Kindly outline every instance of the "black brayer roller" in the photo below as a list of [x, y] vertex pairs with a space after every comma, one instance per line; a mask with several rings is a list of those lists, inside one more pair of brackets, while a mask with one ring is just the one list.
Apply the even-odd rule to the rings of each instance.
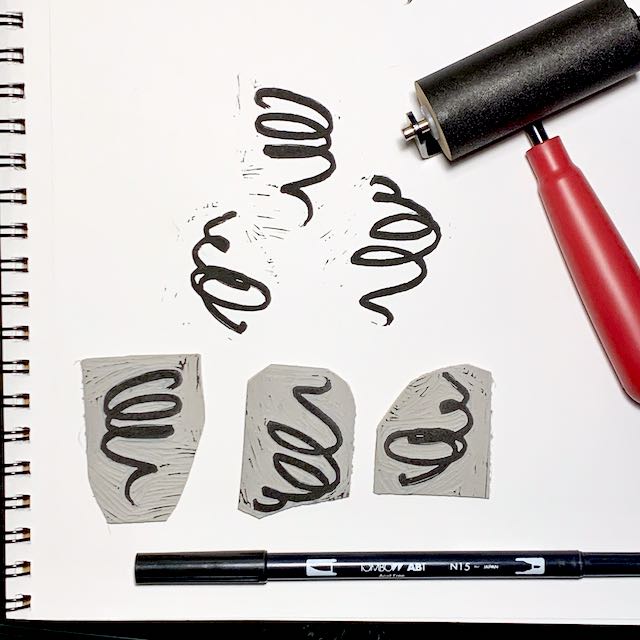
[[[526, 130], [533, 146], [526, 155], [538, 180], [538, 189], [568, 267], [599, 337], [623, 386], [632, 398], [640, 403], [640, 270], [599, 200], [581, 172], [571, 161], [560, 138], [549, 139], [541, 122], [546, 117], [633, 75], [640, 70], [640, 21], [637, 14], [622, 0], [586, 0], [496, 44], [417, 81], [415, 86], [422, 113], [420, 120], [410, 113], [408, 126], [403, 131], [405, 138], [416, 142], [424, 159], [442, 153], [452, 162], [517, 131]], [[640, 88], [635, 95], [640, 107]]]

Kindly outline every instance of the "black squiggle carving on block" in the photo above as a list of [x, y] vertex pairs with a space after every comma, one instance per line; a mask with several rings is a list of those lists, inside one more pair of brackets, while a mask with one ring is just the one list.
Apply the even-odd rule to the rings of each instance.
[[[219, 308], [242, 311], [257, 311], [265, 309], [271, 303], [271, 294], [269, 288], [263, 283], [240, 272], [228, 269], [224, 267], [206, 264], [199, 254], [202, 248], [209, 245], [224, 253], [230, 249], [230, 242], [225, 237], [210, 233], [213, 228], [237, 216], [237, 212], [231, 211], [208, 222], [204, 227], [204, 236], [193, 248], [192, 255], [196, 268], [191, 275], [191, 283], [192, 287], [200, 297], [208, 310], [221, 324], [237, 333], [242, 334], [247, 328], [247, 322], [235, 323], [219, 309]], [[218, 297], [206, 291], [204, 286], [213, 280], [233, 289], [247, 292], [254, 288], [259, 291], [263, 298], [262, 302], [258, 304], [244, 304], [228, 301]]]
[[[446, 371], [441, 375], [461, 394], [463, 400], [448, 399], [441, 402], [439, 408], [441, 415], [447, 415], [461, 410], [466, 416], [466, 423], [462, 428], [456, 431], [443, 428], [426, 428], [403, 430], [392, 433], [387, 437], [384, 443], [384, 451], [388, 457], [399, 462], [420, 467], [433, 467], [429, 471], [410, 478], [404, 473], [397, 477], [402, 486], [411, 486], [423, 483], [443, 473], [455, 462], [461, 459], [465, 454], [468, 448], [465, 438], [472, 428], [474, 423], [473, 417], [467, 406], [470, 399], [469, 390]], [[391, 447], [396, 441], [406, 439], [409, 445], [421, 445], [444, 444], [451, 448], [451, 455], [435, 458], [412, 458], [395, 453]]]
[[[302, 201], [307, 208], [307, 217], [302, 226], [308, 225], [313, 216], [313, 205], [304, 188], [320, 183], [330, 177], [336, 168], [335, 158], [330, 150], [332, 142], [333, 121], [332, 116], [328, 109], [314, 99], [284, 89], [274, 88], [260, 88], [255, 95], [255, 102], [260, 108], [271, 109], [265, 98], [273, 98], [291, 102], [307, 107], [314, 111], [326, 121], [326, 126], [310, 117], [292, 113], [272, 112], [262, 114], [256, 119], [255, 126], [258, 133], [267, 137], [287, 141], [298, 141], [298, 144], [265, 145], [263, 151], [268, 157], [276, 159], [295, 159], [321, 157], [329, 162], [329, 167], [324, 171], [314, 176], [283, 185], [280, 189], [281, 193], [290, 195]], [[281, 122], [302, 125], [303, 130], [289, 130], [269, 125]], [[299, 144], [304, 141], [322, 141], [322, 144]]]
[[[391, 325], [395, 317], [387, 307], [373, 302], [373, 300], [412, 290], [425, 280], [428, 272], [425, 257], [434, 251], [441, 241], [441, 229], [427, 209], [410, 199], [404, 198], [398, 185], [388, 177], [376, 175], [371, 180], [370, 185], [380, 185], [389, 189], [391, 193], [379, 191], [373, 195], [374, 202], [397, 204], [411, 210], [385, 217], [377, 221], [370, 230], [370, 237], [375, 240], [387, 240], [408, 241], [419, 240], [433, 234], [434, 238], [430, 245], [416, 253], [402, 248], [389, 245], [371, 245], [356, 251], [351, 258], [351, 263], [357, 266], [376, 267], [390, 267], [413, 263], [419, 268], [420, 272], [416, 277], [404, 283], [370, 292], [360, 299], [361, 306], [384, 316], [386, 320], [385, 326]], [[403, 232], [385, 231], [385, 226], [404, 221], [416, 222], [423, 227], [417, 230]], [[373, 257], [373, 255], [387, 252], [398, 257]]]
[[[278, 452], [273, 455], [273, 465], [279, 475], [293, 488], [301, 492], [283, 492], [268, 486], [262, 486], [262, 496], [276, 502], [264, 502], [254, 499], [252, 508], [263, 513], [278, 511], [289, 502], [301, 503], [314, 501], [328, 494], [339, 485], [341, 477], [340, 467], [333, 456], [339, 450], [343, 443], [342, 433], [336, 422], [303, 396], [310, 395], [321, 395], [330, 391], [332, 387], [330, 380], [326, 378], [323, 387], [299, 386], [293, 388], [293, 396], [303, 407], [328, 427], [335, 441], [331, 446], [325, 447], [315, 439], [296, 428], [274, 421], [269, 421], [266, 426], [270, 437], [279, 445], [285, 449], [299, 454], [322, 457], [329, 465], [334, 475], [334, 480], [330, 479], [322, 469], [291, 455]], [[309, 484], [297, 478], [287, 469], [285, 464], [305, 472], [317, 480], [319, 484]], [[297, 445], [294, 441], [302, 443]]]
[[[103, 406], [107, 431], [101, 441], [100, 449], [109, 459], [117, 463], [135, 468], [125, 483], [124, 493], [126, 498], [133, 506], [134, 502], [131, 496], [131, 488], [134, 482], [142, 477], [158, 472], [158, 467], [154, 464], [137, 460], [116, 453], [109, 448], [109, 443], [115, 438], [156, 439], [169, 438], [174, 432], [173, 426], [168, 424], [146, 424], [142, 425], [130, 424], [122, 426], [113, 423], [118, 422], [147, 423], [151, 421], [162, 420], [175, 416], [182, 410], [182, 401], [177, 395], [169, 393], [152, 393], [126, 398], [112, 406], [112, 402], [122, 393], [130, 389], [158, 380], [168, 379], [173, 381], [166, 389], [175, 389], [181, 385], [183, 380], [182, 374], [175, 370], [157, 370], [130, 378], [112, 387], [105, 396]], [[128, 410], [135, 406], [161, 402], [169, 406], [167, 408], [144, 411]]]

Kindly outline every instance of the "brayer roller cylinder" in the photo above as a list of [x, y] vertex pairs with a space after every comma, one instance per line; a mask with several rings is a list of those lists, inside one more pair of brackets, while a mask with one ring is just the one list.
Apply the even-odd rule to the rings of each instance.
[[640, 70], [640, 20], [623, 0], [586, 0], [496, 44], [416, 82], [418, 98], [438, 145], [449, 160], [454, 160], [493, 142], [630, 76]]

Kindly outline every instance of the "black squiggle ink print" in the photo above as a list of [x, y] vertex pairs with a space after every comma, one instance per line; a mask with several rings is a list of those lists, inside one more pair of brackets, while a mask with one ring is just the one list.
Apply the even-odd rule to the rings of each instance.
[[[262, 493], [264, 497], [276, 502], [264, 502], [254, 499], [252, 508], [261, 512], [274, 512], [280, 510], [289, 502], [302, 503], [316, 500], [328, 494], [339, 485], [341, 478], [341, 470], [333, 456], [343, 444], [342, 432], [336, 423], [326, 414], [304, 397], [308, 395], [323, 395], [332, 389], [330, 379], [326, 378], [323, 387], [299, 386], [293, 388], [293, 396], [303, 407], [328, 427], [335, 441], [331, 446], [325, 447], [316, 440], [298, 429], [273, 421], [267, 422], [267, 430], [271, 438], [284, 449], [300, 454], [322, 457], [329, 464], [335, 478], [331, 480], [323, 470], [305, 461], [288, 454], [278, 452], [273, 455], [273, 465], [278, 474], [289, 484], [300, 492], [283, 492], [271, 487], [263, 486]], [[296, 468], [314, 477], [320, 484], [311, 484], [301, 481], [288, 471], [285, 465]], [[295, 440], [302, 444], [297, 445]]]
[[[269, 289], [265, 284], [242, 273], [219, 266], [208, 265], [200, 258], [199, 251], [208, 244], [225, 254], [230, 249], [230, 243], [225, 237], [211, 233], [212, 229], [228, 220], [236, 217], [237, 213], [232, 211], [208, 222], [204, 227], [204, 236], [193, 248], [192, 255], [196, 268], [191, 275], [191, 283], [192, 287], [200, 297], [208, 310], [221, 324], [239, 334], [243, 333], [247, 328], [247, 322], [235, 323], [220, 310], [219, 308], [242, 311], [257, 311], [265, 309], [271, 303], [271, 294]], [[262, 302], [258, 304], [242, 304], [225, 300], [210, 293], [205, 290], [206, 283], [216, 281], [232, 289], [248, 292], [253, 288], [259, 291], [263, 298]]]
[[[426, 278], [428, 273], [425, 258], [436, 249], [441, 240], [441, 229], [427, 209], [410, 199], [404, 198], [398, 185], [388, 177], [375, 175], [371, 180], [370, 185], [380, 185], [389, 189], [391, 193], [378, 192], [372, 197], [375, 202], [398, 204], [411, 210], [382, 218], [373, 225], [369, 235], [374, 240], [388, 240], [409, 241], [422, 239], [433, 234], [434, 238], [430, 245], [418, 252], [414, 252], [398, 247], [386, 245], [374, 245], [365, 247], [355, 252], [351, 259], [351, 263], [358, 266], [375, 267], [390, 267], [413, 263], [419, 268], [420, 272], [416, 277], [404, 283], [368, 293], [359, 300], [361, 306], [384, 316], [386, 320], [385, 326], [391, 325], [395, 317], [388, 308], [373, 302], [373, 300], [414, 289]], [[399, 232], [385, 231], [385, 227], [401, 221], [418, 222], [422, 228], [414, 231]], [[398, 257], [371, 257], [381, 253], [389, 253]]]
[[[315, 100], [288, 90], [276, 88], [260, 88], [255, 95], [255, 101], [257, 105], [266, 109], [271, 108], [264, 98], [275, 98], [295, 103], [309, 108], [326, 120], [326, 126], [309, 117], [293, 113], [271, 112], [259, 115], [255, 123], [256, 130], [262, 135], [286, 141], [322, 141], [322, 144], [281, 144], [264, 146], [263, 151], [268, 157], [276, 159], [293, 159], [321, 157], [329, 162], [329, 167], [324, 171], [314, 176], [283, 185], [280, 189], [281, 193], [296, 197], [306, 205], [307, 217], [302, 226], [308, 225], [313, 216], [313, 206], [310, 199], [303, 189], [323, 181], [330, 177], [336, 168], [335, 158], [330, 150], [332, 142], [333, 121], [332, 116], [328, 109]], [[279, 122], [300, 124], [306, 129], [297, 131], [274, 127], [270, 124]]]
[[[473, 417], [467, 406], [470, 398], [469, 391], [448, 372], [444, 372], [442, 376], [461, 394], [463, 400], [448, 399], [441, 402], [439, 408], [441, 415], [447, 415], [461, 410], [466, 416], [466, 423], [462, 428], [456, 431], [443, 428], [426, 428], [403, 430], [392, 433], [385, 439], [384, 450], [388, 457], [399, 462], [416, 466], [433, 468], [425, 473], [410, 478], [404, 472], [397, 477], [401, 485], [405, 487], [420, 484], [441, 474], [453, 464], [464, 456], [468, 448], [465, 438], [472, 428], [474, 423]], [[397, 454], [392, 450], [392, 446], [395, 442], [405, 438], [410, 445], [445, 444], [451, 448], [451, 455], [436, 458], [411, 458]]]
[[[124, 492], [126, 499], [134, 506], [134, 502], [130, 494], [133, 483], [140, 478], [158, 472], [158, 467], [151, 463], [136, 460], [113, 452], [108, 445], [115, 438], [152, 439], [161, 439], [170, 437], [174, 432], [173, 426], [166, 424], [151, 424], [118, 426], [113, 422], [140, 422], [147, 423], [151, 421], [162, 420], [175, 416], [182, 410], [182, 401], [177, 395], [170, 393], [150, 393], [125, 399], [112, 406], [112, 402], [122, 393], [130, 389], [158, 380], [173, 380], [167, 387], [168, 390], [175, 389], [181, 385], [183, 380], [182, 372], [175, 370], [156, 370], [130, 378], [112, 387], [105, 396], [103, 406], [107, 431], [101, 441], [100, 449], [109, 459], [117, 463], [132, 467], [135, 469], [126, 481]], [[134, 407], [152, 403], [164, 403], [170, 406], [166, 408], [146, 411], [128, 410]]]

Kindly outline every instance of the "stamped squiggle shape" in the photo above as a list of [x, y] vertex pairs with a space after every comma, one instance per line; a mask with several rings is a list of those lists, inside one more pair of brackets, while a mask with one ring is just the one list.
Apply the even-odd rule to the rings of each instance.
[[[387, 307], [372, 301], [382, 298], [409, 291], [419, 286], [426, 279], [428, 272], [425, 258], [438, 247], [442, 236], [439, 225], [427, 209], [413, 200], [403, 197], [399, 185], [385, 176], [375, 175], [369, 184], [383, 186], [391, 192], [378, 191], [373, 197], [374, 202], [395, 204], [405, 207], [408, 211], [387, 216], [375, 222], [368, 235], [375, 240], [413, 241], [433, 236], [430, 244], [420, 251], [415, 252], [392, 245], [370, 245], [356, 251], [351, 258], [351, 263], [357, 266], [372, 267], [391, 267], [414, 263], [419, 269], [418, 275], [407, 282], [373, 291], [362, 296], [359, 301], [361, 306], [385, 317], [385, 326], [390, 325], [394, 319], [393, 314]], [[396, 222], [417, 222], [421, 228], [413, 231], [400, 232], [385, 230], [386, 227]], [[389, 253], [392, 257], [373, 257], [382, 253]]]
[[[279, 139], [286, 142], [279, 144], [269, 144], [264, 146], [263, 151], [266, 156], [276, 159], [305, 159], [319, 157], [329, 162], [329, 168], [316, 175], [288, 183], [280, 187], [281, 193], [290, 195], [302, 201], [306, 205], [307, 216], [302, 226], [306, 225], [311, 221], [314, 211], [312, 202], [304, 189], [324, 181], [332, 175], [336, 168], [336, 161], [330, 149], [332, 144], [333, 119], [329, 110], [316, 100], [285, 89], [275, 88], [260, 88], [255, 95], [255, 103], [265, 109], [271, 109], [266, 99], [278, 99], [306, 107], [325, 120], [326, 125], [310, 117], [294, 113], [278, 112], [269, 112], [261, 114], [256, 119], [255, 126], [258, 133], [268, 138]], [[301, 131], [290, 128], [273, 126], [273, 123], [295, 124], [303, 126]], [[320, 140], [320, 144], [313, 143]], [[291, 143], [286, 141], [296, 141]]]
[[[271, 301], [271, 294], [269, 288], [263, 283], [240, 272], [220, 266], [207, 264], [201, 257], [200, 252], [205, 246], [211, 246], [225, 254], [230, 248], [230, 241], [223, 236], [212, 233], [212, 229], [237, 216], [236, 211], [230, 211], [208, 222], [204, 227], [203, 232], [204, 236], [193, 248], [192, 255], [196, 268], [191, 275], [191, 283], [192, 287], [202, 300], [206, 308], [213, 317], [226, 327], [239, 334], [245, 333], [248, 325], [245, 321], [235, 322], [228, 317], [221, 309], [251, 312], [267, 309]], [[257, 304], [244, 304], [223, 299], [204, 289], [209, 282], [217, 282], [234, 290], [248, 292], [253, 288], [261, 294], [263, 301]]]

